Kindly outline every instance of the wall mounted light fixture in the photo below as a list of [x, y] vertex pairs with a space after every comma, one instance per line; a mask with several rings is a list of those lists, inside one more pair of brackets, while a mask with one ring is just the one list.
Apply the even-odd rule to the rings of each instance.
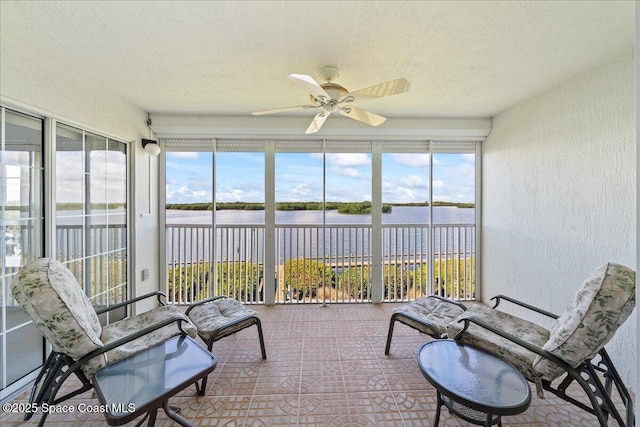
[[156, 156], [160, 154], [161, 150], [158, 144], [158, 141], [149, 139], [142, 139], [142, 145], [144, 149], [149, 155]]
[[142, 144], [143, 148], [149, 155], [156, 156], [160, 154], [161, 150], [158, 144], [158, 141], [150, 139], [151, 135], [151, 126], [152, 122], [151, 120], [150, 113], [148, 113], [148, 117], [146, 123], [149, 129], [149, 139], [142, 139]]

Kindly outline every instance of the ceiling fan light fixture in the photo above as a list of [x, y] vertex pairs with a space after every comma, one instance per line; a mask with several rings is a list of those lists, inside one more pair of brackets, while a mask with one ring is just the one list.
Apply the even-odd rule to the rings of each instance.
[[305, 74], [288, 74], [289, 78], [309, 92], [311, 105], [300, 105], [253, 112], [252, 115], [262, 115], [308, 109], [322, 109], [316, 115], [306, 131], [307, 134], [318, 132], [331, 113], [337, 112], [341, 115], [372, 126], [377, 126], [383, 123], [386, 119], [381, 116], [353, 106], [356, 103], [403, 93], [409, 91], [410, 85], [406, 78], [401, 78], [384, 82], [352, 92], [333, 81], [339, 76], [338, 68], [330, 66], [322, 69], [319, 74], [327, 83], [320, 84], [312, 77]]

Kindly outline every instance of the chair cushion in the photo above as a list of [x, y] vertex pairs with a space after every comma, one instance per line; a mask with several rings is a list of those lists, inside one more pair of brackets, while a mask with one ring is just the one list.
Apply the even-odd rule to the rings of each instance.
[[[447, 326], [448, 337], [454, 338], [463, 328], [465, 322], [458, 322], [459, 318], [466, 317], [478, 318], [503, 331], [513, 335], [531, 344], [541, 347], [548, 341], [550, 332], [546, 329], [529, 321], [522, 319], [496, 309], [491, 308], [480, 304], [471, 306], [468, 310]], [[459, 340], [486, 350], [491, 353], [499, 355], [504, 360], [510, 363], [528, 379], [534, 381], [539, 378], [539, 374], [533, 370], [533, 363], [538, 355], [480, 326], [472, 323]]]
[[30, 264], [21, 270], [12, 281], [11, 288], [14, 297], [21, 307], [33, 320], [37, 329], [42, 333], [51, 345], [54, 351], [68, 355], [76, 360], [103, 345], [100, 337], [102, 330], [99, 320], [91, 303], [70, 270], [61, 263], [53, 259], [41, 258]]
[[[543, 348], [564, 360], [571, 366], [576, 367], [584, 361], [592, 358], [608, 343], [622, 323], [629, 317], [635, 306], [635, 272], [627, 267], [618, 264], [608, 263], [593, 271], [586, 279], [553, 328], [548, 341], [544, 344]], [[534, 370], [546, 376], [553, 376], [559, 367], [550, 362], [539, 357], [534, 361]]]
[[[437, 339], [445, 333], [447, 324], [464, 312], [463, 308], [456, 304], [428, 296], [419, 298], [409, 303], [394, 309], [395, 315], [407, 315], [411, 317], [403, 317], [402, 322], [428, 335], [433, 335], [433, 330], [426, 325], [430, 325], [438, 331]], [[420, 319], [418, 322], [414, 318]]]
[[[104, 344], [106, 345], [167, 319], [181, 319], [185, 320], [181, 325], [183, 330], [194, 339], [197, 335], [196, 327], [188, 319], [180, 309], [175, 306], [160, 306], [149, 311], [115, 322], [104, 327], [101, 338]], [[153, 346], [181, 333], [177, 322], [147, 334], [135, 340], [126, 343], [91, 360], [82, 367], [83, 371], [89, 377], [103, 367], [129, 357], [149, 347]]]
[[224, 335], [228, 336], [254, 323], [252, 322], [247, 323], [239, 321], [242, 319], [249, 319], [257, 316], [256, 311], [248, 308], [238, 301], [232, 298], [222, 298], [208, 303], [196, 306], [189, 312], [189, 318], [197, 328], [199, 335], [206, 341], [220, 334], [224, 329]]

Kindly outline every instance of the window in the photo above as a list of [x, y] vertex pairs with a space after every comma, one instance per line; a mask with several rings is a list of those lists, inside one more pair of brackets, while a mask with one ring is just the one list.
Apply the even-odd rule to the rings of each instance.
[[[407, 301], [435, 291], [457, 299], [475, 299], [476, 176], [475, 156], [479, 148], [477, 141], [377, 141], [310, 139], [301, 140], [267, 139], [211, 139], [166, 140], [166, 232], [169, 293], [175, 302], [186, 303], [205, 297], [201, 292], [231, 294], [244, 302], [307, 303], [330, 302]], [[174, 209], [188, 209], [202, 197], [203, 203], [215, 211], [183, 213]], [[216, 233], [193, 224], [191, 217], [207, 218]], [[201, 263], [199, 254], [207, 254], [209, 266], [192, 268]], [[275, 294], [262, 291], [274, 279]], [[216, 282], [209, 280], [217, 270]]]
[[[107, 306], [126, 300], [128, 271], [127, 262], [127, 148], [124, 143], [59, 123], [56, 130], [56, 257], [72, 271], [94, 306]], [[126, 308], [107, 313], [101, 321], [106, 323], [123, 318], [126, 314]]]
[[43, 146], [43, 120], [0, 107], [0, 126], [2, 138], [0, 148], [0, 227], [2, 231], [0, 235], [0, 261], [2, 269], [0, 293], [2, 304], [0, 315], [0, 382], [2, 391], [1, 398], [21, 387], [26, 381], [21, 379], [38, 368], [44, 361], [44, 341], [31, 321], [12, 298], [10, 292], [10, 282], [20, 268], [43, 255]]
[[[35, 378], [46, 355], [45, 341], [27, 316], [10, 295], [10, 282], [19, 269], [38, 258], [45, 256], [55, 257], [68, 266], [94, 305], [101, 307], [124, 301], [128, 293], [128, 171], [127, 146], [122, 142], [50, 120], [54, 124], [55, 134], [45, 134], [45, 119], [0, 107], [0, 252], [1, 281], [0, 292], [0, 399], [7, 397]], [[121, 308], [101, 317], [103, 324], [125, 317], [127, 309]], [[46, 164], [44, 153], [50, 147], [55, 158], [55, 170]], [[45, 191], [44, 180], [52, 181], [55, 194], [55, 207], [51, 199], [53, 195]], [[45, 206], [53, 208], [49, 221], [45, 222]], [[50, 222], [55, 228], [44, 229]]]

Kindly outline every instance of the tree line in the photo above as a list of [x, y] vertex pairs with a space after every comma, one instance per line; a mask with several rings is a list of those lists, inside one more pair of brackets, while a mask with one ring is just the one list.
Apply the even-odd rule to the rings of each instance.
[[[336, 210], [340, 213], [349, 214], [370, 214], [372, 205], [370, 201], [364, 201], [362, 202], [326, 202], [325, 206], [325, 210]], [[276, 210], [285, 211], [322, 210], [322, 202], [276, 202]], [[220, 202], [215, 205], [215, 210], [264, 210], [265, 206], [264, 203], [246, 202]], [[213, 203], [182, 203], [180, 204], [167, 204], [165, 209], [176, 210], [191, 210], [200, 211], [204, 210], [209, 211], [213, 210]], [[429, 202], [406, 203], [388, 203], [382, 205], [382, 213], [390, 213], [393, 206], [429, 206]], [[476, 204], [470, 203], [462, 203], [438, 201], [434, 201], [432, 206], [449, 206], [461, 208], [474, 208]]]

